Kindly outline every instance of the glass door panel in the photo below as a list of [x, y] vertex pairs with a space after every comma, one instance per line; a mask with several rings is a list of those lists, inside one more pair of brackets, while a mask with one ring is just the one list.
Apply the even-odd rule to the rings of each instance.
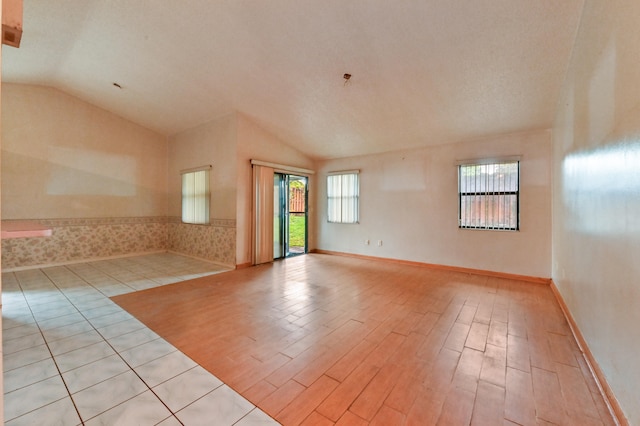
[[287, 256], [307, 253], [307, 178], [302, 176], [288, 175], [288, 211]]
[[279, 259], [285, 257], [287, 252], [286, 244], [287, 228], [287, 205], [286, 201], [287, 199], [286, 186], [287, 176], [279, 173], [274, 173], [274, 231], [273, 235], [274, 253], [274, 259]]

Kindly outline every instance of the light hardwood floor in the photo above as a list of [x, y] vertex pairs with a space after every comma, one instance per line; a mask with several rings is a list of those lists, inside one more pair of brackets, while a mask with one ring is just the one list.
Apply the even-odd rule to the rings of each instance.
[[510, 425], [514, 424], [601, 425], [614, 424], [549, 286], [497, 278], [336, 256], [314, 254], [119, 296], [112, 299], [232, 388], [284, 425], [438, 425]]

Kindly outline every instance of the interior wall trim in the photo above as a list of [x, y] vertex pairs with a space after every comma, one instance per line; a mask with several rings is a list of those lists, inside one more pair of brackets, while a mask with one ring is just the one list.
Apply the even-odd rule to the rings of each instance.
[[322, 254], [335, 255], [358, 258], [368, 260], [382, 261], [392, 263], [428, 268], [442, 270], [488, 276], [499, 278], [509, 279], [544, 285], [549, 285], [552, 279], [548, 278], [538, 277], [523, 275], [485, 270], [469, 268], [447, 265], [435, 264], [397, 259], [379, 257], [332, 251], [316, 249], [314, 249], [309, 252]]
[[[48, 218], [40, 219], [36, 218], [18, 219], [3, 219], [1, 223], [32, 222], [40, 224], [44, 226], [53, 227], [84, 226], [111, 225], [157, 223], [182, 223], [181, 216], [141, 216], [139, 217], [111, 217], [67, 218]], [[209, 224], [196, 224], [199, 226], [227, 227], [236, 227], [236, 219], [225, 219], [211, 218]], [[197, 225], [195, 224], [185, 224], [188, 225]]]
[[157, 223], [167, 223], [167, 216], [140, 216], [138, 217], [89, 217], [67, 218], [36, 218], [14, 219], [2, 219], [2, 223], [21, 222], [27, 221], [42, 224], [40, 225], [51, 227], [88, 226], [109, 225], [134, 224]]
[[554, 281], [550, 280], [550, 287], [569, 325], [571, 331], [576, 341], [588, 367], [594, 379], [612, 417], [617, 426], [629, 426], [629, 423], [624, 414], [621, 407], [608, 383], [602, 370], [593, 355], [586, 341]]
[[225, 263], [219, 262], [204, 258], [195, 256], [172, 250], [155, 250], [151, 251], [147, 251], [143, 252], [119, 255], [96, 257], [86, 259], [60, 262], [51, 263], [10, 268], [2, 268], [2, 272], [14, 272], [45, 268], [54, 267], [77, 264], [98, 261], [109, 260], [133, 257], [163, 253], [170, 253], [199, 260], [232, 269], [236, 268], [236, 265], [230, 265]]
[[217, 261], [209, 259], [202, 257], [196, 256], [182, 252], [169, 249], [165, 252], [178, 255], [194, 259], [201, 261], [206, 262], [227, 268], [231, 270], [235, 268], [235, 265]]
[[167, 253], [167, 250], [154, 250], [150, 251], [140, 252], [127, 254], [86, 258], [79, 260], [74, 260], [50, 263], [24, 266], [7, 268], [2, 268], [2, 272], [14, 272], [45, 268], [55, 267], [69, 265], [91, 262], [124, 258], [163, 253]]
[[315, 171], [308, 169], [291, 166], [274, 163], [268, 162], [252, 159], [250, 164], [261, 166], [273, 168], [275, 172], [285, 173], [290, 174], [294, 174], [296, 173], [304, 175], [314, 175]]
[[191, 226], [209, 227], [213, 227], [236, 228], [236, 219], [220, 219], [210, 218], [210, 222], [206, 224], [199, 224], [183, 223], [181, 216], [169, 216], [166, 221], [170, 224], [175, 224]]

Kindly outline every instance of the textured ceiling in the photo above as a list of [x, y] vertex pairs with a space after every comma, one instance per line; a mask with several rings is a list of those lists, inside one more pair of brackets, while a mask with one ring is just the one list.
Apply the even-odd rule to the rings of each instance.
[[[24, 32], [20, 49], [3, 46], [3, 81], [52, 86], [168, 136], [238, 110], [287, 142], [316, 158], [341, 157], [437, 144], [551, 126], [584, 0], [338, 0], [153, 0], [139, 1], [121, 0], [24, 0]], [[344, 84], [343, 73], [353, 74], [349, 84]]]

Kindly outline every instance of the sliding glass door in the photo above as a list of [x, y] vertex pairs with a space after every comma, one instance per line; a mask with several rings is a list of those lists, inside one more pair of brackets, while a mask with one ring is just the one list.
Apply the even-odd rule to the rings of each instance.
[[273, 240], [274, 248], [273, 253], [274, 259], [278, 259], [307, 252], [307, 177], [278, 173], [274, 173], [274, 221]]

